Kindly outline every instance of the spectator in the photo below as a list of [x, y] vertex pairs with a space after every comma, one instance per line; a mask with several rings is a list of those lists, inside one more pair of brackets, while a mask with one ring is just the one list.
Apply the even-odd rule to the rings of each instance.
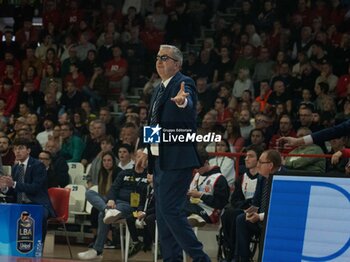
[[213, 83], [216, 83], [224, 80], [224, 73], [226, 72], [230, 72], [233, 70], [234, 64], [232, 60], [231, 59], [231, 55], [228, 47], [224, 46], [220, 48], [220, 53], [219, 51], [220, 58], [219, 62], [217, 64], [214, 72]]
[[[326, 169], [326, 160], [323, 158], [312, 157], [293, 156], [285, 158], [285, 167], [295, 170], [300, 170], [320, 173], [324, 173]], [[317, 145], [312, 144], [310, 145], [302, 145], [292, 150], [289, 154], [302, 154], [300, 155], [307, 154], [324, 154], [324, 153], [321, 147]], [[312, 133], [310, 129], [304, 127], [300, 127], [297, 132], [297, 137], [302, 137], [308, 135]]]
[[96, 157], [100, 151], [99, 147], [102, 139], [106, 134], [106, 127], [105, 123], [100, 120], [94, 120], [89, 124], [92, 125], [92, 130], [91, 130], [93, 133], [91, 137], [93, 138], [88, 138], [86, 142], [86, 145], [82, 154], [82, 157], [81, 162], [85, 167], [93, 161]]
[[34, 158], [38, 158], [39, 154], [42, 150], [42, 148], [40, 144], [36, 138], [34, 137], [33, 137], [32, 133], [28, 124], [23, 124], [18, 131], [17, 136], [17, 138], [24, 139], [28, 141], [29, 141], [28, 147], [30, 150], [30, 156]]
[[105, 66], [105, 74], [108, 79], [110, 82], [109, 88], [111, 93], [122, 94], [125, 98], [126, 92], [127, 94], [130, 79], [129, 78], [127, 74], [128, 70], [128, 64], [127, 60], [122, 57], [122, 51], [120, 47], [115, 45], [112, 49], [113, 55], [113, 59], [107, 62]]
[[2, 161], [2, 165], [13, 166], [15, 162], [15, 155], [12, 149], [12, 142], [7, 136], [3, 136], [1, 137], [0, 138], [0, 152]]
[[16, 32], [15, 37], [16, 41], [20, 46], [21, 50], [23, 50], [23, 51], [30, 46], [36, 46], [38, 42], [39, 38], [39, 34], [37, 29], [33, 26], [31, 17], [26, 17], [22, 27]]
[[[101, 152], [100, 159], [100, 163], [99, 170], [96, 177], [97, 181], [96, 185], [98, 185], [98, 194], [105, 203], [107, 199], [106, 197], [108, 192], [111, 188], [113, 182], [117, 177], [120, 171], [117, 167], [117, 162], [114, 154], [110, 151]], [[91, 221], [93, 236], [94, 234], [94, 241], [88, 247], [94, 247], [97, 237], [99, 228], [99, 210], [98, 210], [95, 202], [92, 202], [93, 207], [91, 211], [90, 221]], [[112, 236], [109, 234], [110, 230], [108, 230], [107, 236], [105, 242], [105, 246], [107, 245], [109, 249], [115, 247], [113, 241]], [[92, 201], [91, 195], [95, 194], [96, 192], [91, 190], [87, 190], [86, 197], [88, 201]], [[108, 229], [111, 228], [107, 225]]]
[[269, 149], [274, 149], [279, 152], [283, 154], [288, 154], [294, 148], [284, 144], [286, 143], [277, 142], [280, 137], [288, 136], [295, 137], [296, 137], [296, 134], [293, 128], [292, 120], [290, 116], [286, 114], [284, 114], [280, 117], [279, 122], [279, 129], [278, 129], [276, 134], [273, 135], [270, 141], [269, 145]]
[[131, 169], [129, 170], [125, 170], [119, 173], [117, 177], [113, 182], [105, 197], [97, 192], [91, 190], [87, 191], [87, 198], [99, 212], [97, 237], [92, 249], [87, 251], [78, 253], [78, 258], [82, 260], [88, 260], [102, 257], [103, 247], [108, 233], [109, 225], [121, 218], [131, 215], [138, 205], [138, 203], [130, 202], [130, 197], [131, 193], [136, 193], [140, 196], [146, 192], [147, 181], [146, 174], [139, 174]]
[[332, 154], [332, 158], [331, 159], [327, 158], [327, 173], [338, 174], [343, 174], [348, 163], [348, 158], [342, 156], [341, 152], [345, 149], [345, 147], [346, 137], [340, 137], [338, 138], [332, 139], [329, 141], [330, 145], [330, 150], [326, 153], [328, 154]]
[[53, 139], [49, 139], [46, 144], [44, 150], [50, 152], [51, 156], [51, 164], [52, 168], [55, 172], [55, 177], [57, 178], [57, 182], [61, 187], [65, 187], [67, 185], [71, 182], [70, 179], [68, 172], [68, 166], [67, 162], [63, 157], [61, 154], [60, 148], [60, 144], [56, 143]]
[[83, 32], [82, 34], [81, 32], [79, 39], [79, 43], [76, 48], [77, 52], [77, 57], [80, 61], [84, 61], [87, 58], [88, 54], [89, 51], [92, 50], [96, 51], [96, 49], [95, 45], [90, 42], [91, 40], [89, 35], [88, 32]]
[[[34, 80], [35, 77], [38, 76], [38, 72], [42, 73], [43, 64], [41, 60], [35, 56], [34, 46], [30, 46], [26, 47], [25, 52], [26, 55], [24, 60], [22, 60], [22, 80]], [[40, 79], [36, 80], [35, 80], [39, 86], [40, 84]], [[32, 71], [28, 72], [28, 68], [29, 68], [32, 67]]]
[[66, 47], [67, 49], [68, 57], [66, 57], [62, 62], [62, 56], [61, 59], [62, 63], [61, 70], [61, 75], [63, 79], [70, 73], [71, 68], [71, 64], [75, 64], [78, 69], [81, 63], [81, 62], [77, 56], [77, 52], [76, 45], [74, 44], [68, 44], [70, 45]]
[[18, 94], [16, 90], [14, 88], [14, 84], [12, 80], [8, 78], [6, 78], [2, 81], [2, 85], [0, 88], [0, 97], [6, 101], [6, 104], [4, 110], [4, 115], [7, 116], [11, 115], [14, 111], [17, 104]]
[[77, 89], [77, 90], [82, 91], [83, 88], [86, 84], [86, 79], [83, 73], [80, 72], [79, 68], [77, 63], [72, 62], [71, 64], [70, 62], [69, 73], [65, 76], [64, 81], [64, 83], [68, 84], [68, 82], [70, 82], [74, 83], [74, 84]]
[[118, 167], [123, 170], [129, 169], [133, 169], [135, 163], [133, 159], [133, 151], [132, 147], [128, 144], [123, 144], [119, 146], [118, 151], [118, 158], [119, 160]]
[[255, 65], [254, 72], [252, 79], [255, 83], [260, 83], [264, 80], [267, 79], [271, 79], [273, 74], [273, 70], [275, 66], [275, 62], [270, 58], [270, 53], [268, 48], [266, 47], [261, 47], [260, 52], [260, 54]]
[[62, 141], [61, 154], [66, 160], [68, 162], [80, 162], [85, 145], [81, 138], [77, 136], [73, 135], [73, 133], [74, 129], [72, 125], [68, 123], [64, 124], [61, 124], [61, 128], [60, 133]]
[[[111, 151], [112, 153], [115, 145], [115, 142], [113, 137], [109, 135], [107, 135], [101, 139], [99, 147], [100, 151], [94, 159], [91, 164], [91, 166], [87, 175], [87, 187], [89, 188], [95, 185], [98, 185], [98, 175], [100, 171], [102, 160], [101, 156], [105, 153]], [[118, 171], [115, 171], [118, 173], [122, 170], [118, 167], [117, 166]], [[119, 160], [117, 159], [115, 160], [117, 165], [119, 164]]]
[[56, 122], [56, 118], [52, 115], [46, 115], [44, 119], [43, 118], [43, 123], [44, 131], [37, 133], [36, 138], [39, 142], [42, 148], [44, 148], [46, 144], [49, 139], [49, 137], [53, 135], [53, 131], [54, 125]]
[[99, 113], [99, 117], [98, 117], [101, 121], [105, 123], [106, 127], [106, 133], [107, 135], [111, 135], [112, 137], [117, 138], [119, 133], [117, 128], [111, 115], [110, 109], [107, 107], [101, 107]]
[[329, 91], [331, 94], [335, 94], [338, 81], [338, 77], [333, 74], [332, 69], [332, 65], [327, 60], [323, 60], [321, 65], [320, 68], [321, 72], [319, 78], [318, 76], [315, 82], [315, 86], [316, 86], [320, 83], [327, 83], [329, 87]]
[[52, 165], [52, 157], [50, 152], [48, 151], [42, 151], [39, 155], [39, 161], [42, 162], [45, 166], [46, 171], [47, 175], [47, 188], [56, 187], [60, 187], [64, 188], [67, 184], [63, 183], [62, 185], [58, 182], [59, 177], [57, 177]]
[[[232, 190], [235, 179], [235, 162], [230, 157], [226, 156], [217, 156], [215, 157], [210, 159], [209, 161], [209, 165], [212, 166], [216, 166], [220, 168], [222, 175], [226, 178], [227, 182]], [[223, 138], [220, 142], [216, 142], [215, 151], [216, 152], [222, 153], [226, 153], [230, 152], [230, 146], [227, 140]]]
[[22, 104], [26, 104], [29, 108], [29, 110], [33, 112], [38, 108], [44, 103], [44, 95], [40, 90], [36, 89], [33, 82], [29, 80], [27, 80], [26, 82], [25, 80], [23, 91], [19, 97], [18, 101]]
[[243, 111], [242, 109], [239, 115], [239, 121], [240, 129], [242, 137], [246, 140], [249, 138], [251, 130], [255, 128], [254, 127], [251, 123], [251, 114], [249, 110], [245, 109]]
[[222, 97], [217, 97], [215, 101], [215, 106], [214, 108], [217, 113], [216, 119], [216, 123], [218, 124], [222, 124], [231, 119], [232, 119], [232, 115], [230, 111], [227, 106], [228, 106], [228, 102], [226, 98]]
[[75, 109], [79, 108], [80, 107], [82, 102], [85, 101], [85, 97], [83, 93], [75, 86], [74, 82], [70, 81], [69, 80], [66, 84], [65, 88], [65, 92], [62, 96], [60, 101], [62, 106], [64, 106], [65, 111], [71, 113], [75, 111]]
[[240, 68], [238, 74], [237, 79], [235, 80], [232, 92], [232, 96], [233, 96], [238, 99], [241, 99], [244, 91], [248, 90], [252, 92], [254, 91], [253, 88], [253, 84], [251, 79], [250, 78], [249, 74], [249, 70], [245, 68]]
[[245, 143], [245, 141], [243, 137], [241, 135], [240, 127], [238, 122], [237, 119], [233, 118], [233, 119], [228, 121], [226, 125], [226, 131], [224, 136], [228, 141], [232, 150], [230, 151], [235, 152], [241, 152], [242, 149]]
[[[131, 215], [127, 217], [127, 223], [130, 234], [132, 241], [131, 246], [129, 250], [128, 257], [132, 257], [136, 254], [142, 249], [146, 252], [148, 250], [152, 250], [152, 240], [156, 245], [159, 243], [155, 243], [155, 224], [156, 220], [155, 213], [155, 206], [153, 184], [153, 174], [147, 174], [147, 179], [148, 183], [147, 190], [147, 194], [145, 195], [145, 199], [141, 199], [140, 204], [137, 208], [137, 216]], [[142, 228], [142, 243], [139, 239], [137, 229]]]

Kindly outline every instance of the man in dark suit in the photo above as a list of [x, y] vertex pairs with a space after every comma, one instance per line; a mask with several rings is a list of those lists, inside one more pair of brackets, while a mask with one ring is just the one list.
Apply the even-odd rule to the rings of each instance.
[[47, 186], [47, 177], [45, 167], [39, 160], [35, 159], [30, 156], [30, 141], [22, 138], [18, 138], [13, 143], [17, 164], [13, 166], [12, 172], [12, 176], [0, 176], [0, 185], [1, 191], [7, 195], [13, 195], [17, 203], [22, 204], [37, 204], [43, 206], [43, 219], [42, 226], [43, 242], [45, 238], [47, 227], [47, 220], [49, 216], [55, 217], [55, 214], [48, 195]]
[[[195, 143], [191, 142], [162, 142], [158, 144], [148, 144], [147, 149], [137, 157], [137, 168], [145, 168], [148, 159], [148, 168], [149, 173], [154, 175], [154, 185], [156, 204], [156, 218], [158, 227], [162, 253], [164, 261], [182, 261], [182, 249], [192, 258], [194, 262], [205, 262], [211, 260], [203, 251], [203, 246], [197, 239], [191, 227], [188, 222], [183, 209], [185, 205], [187, 192], [192, 179], [192, 169], [200, 165]], [[180, 73], [183, 57], [181, 52], [177, 47], [168, 45], [161, 45], [156, 58], [156, 68], [159, 75], [162, 80], [161, 85], [156, 88], [152, 97], [148, 122], [149, 126], [155, 126], [158, 124], [163, 130], [178, 129], [186, 129], [196, 133], [196, 110], [197, 96], [194, 81], [190, 78]]]

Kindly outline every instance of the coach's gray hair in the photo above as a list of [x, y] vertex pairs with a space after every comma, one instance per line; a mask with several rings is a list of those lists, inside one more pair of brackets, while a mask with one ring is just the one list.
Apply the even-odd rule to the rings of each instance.
[[171, 45], [162, 45], [161, 44], [160, 49], [165, 48], [171, 49], [173, 54], [173, 58], [177, 60], [180, 64], [180, 66], [182, 66], [183, 60], [183, 55], [179, 48], [175, 46]]

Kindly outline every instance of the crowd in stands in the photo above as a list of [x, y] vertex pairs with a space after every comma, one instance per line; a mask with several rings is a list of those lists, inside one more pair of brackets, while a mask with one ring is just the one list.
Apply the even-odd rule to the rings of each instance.
[[[142, 127], [147, 123], [148, 107], [153, 90], [161, 81], [154, 68], [154, 62], [160, 44], [166, 43], [178, 46], [185, 55], [182, 72], [195, 80], [198, 94], [198, 134], [213, 132], [222, 135], [224, 139], [216, 143], [198, 143], [198, 149], [210, 152], [246, 152], [258, 159], [264, 149], [273, 149], [283, 154], [336, 154], [332, 161], [321, 158], [286, 157], [284, 163], [287, 168], [317, 172], [350, 172], [347, 163], [349, 141], [346, 136], [323, 144], [295, 147], [277, 141], [282, 136], [300, 137], [350, 119], [350, 4], [348, 0], [304, 0], [290, 1], [268, 0], [229, 0], [114, 1], [44, 0], [42, 6], [31, 5], [28, 0], [15, 7], [1, 5], [14, 19], [14, 25], [0, 24], [0, 150], [3, 165], [14, 165], [15, 157], [10, 144], [16, 137], [30, 140], [30, 154], [44, 163], [49, 177], [48, 187], [58, 186], [63, 187], [70, 183], [67, 162], [80, 162], [86, 167], [91, 164], [87, 180], [89, 188], [97, 184], [100, 190], [94, 195], [90, 191], [90, 199], [105, 199], [110, 189], [116, 186], [112, 182], [119, 171], [132, 169], [137, 150], [144, 147], [142, 140]], [[229, 157], [218, 156], [209, 160], [210, 166], [218, 166], [231, 189], [237, 188], [235, 161]], [[93, 209], [92, 224], [96, 229], [103, 224], [101, 214], [105, 208], [98, 206]], [[242, 171], [243, 179], [252, 179], [256, 172], [255, 166], [242, 159], [239, 164], [251, 171]], [[96, 243], [100, 255], [109, 227], [105, 226], [103, 234]], [[43, 24], [39, 27], [33, 24], [33, 16], [41, 16]], [[136, 103], [129, 98], [138, 88], [140, 97]], [[246, 192], [240, 192], [241, 205], [245, 205]], [[239, 216], [234, 203], [231, 212]], [[131, 215], [127, 207], [124, 217]], [[130, 175], [127, 171], [121, 171], [125, 176]]]

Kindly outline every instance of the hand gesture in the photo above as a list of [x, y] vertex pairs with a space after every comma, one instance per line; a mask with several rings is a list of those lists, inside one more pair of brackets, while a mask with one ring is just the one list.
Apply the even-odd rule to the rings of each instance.
[[288, 146], [298, 146], [303, 145], [304, 141], [302, 138], [288, 137], [282, 137], [278, 139], [277, 138], [277, 143], [283, 143]]
[[135, 165], [135, 170], [137, 173], [141, 173], [143, 172], [146, 167], [147, 169], [148, 161], [148, 155], [143, 152], [141, 151], [143, 150], [138, 150], [136, 154]]
[[196, 190], [191, 190], [189, 191], [188, 191], [187, 195], [191, 197], [198, 198], [200, 198], [201, 197], [203, 193]]
[[185, 84], [186, 83], [182, 82], [180, 88], [180, 89], [176, 96], [170, 99], [173, 101], [178, 105], [181, 105], [185, 103], [186, 97], [190, 94], [185, 92]]
[[342, 157], [342, 152], [340, 151], [335, 152], [332, 156], [331, 159], [332, 166], [333, 165], [334, 165], [338, 164], [341, 157]]
[[255, 212], [253, 213], [246, 213], [246, 221], [248, 221], [252, 223], [255, 223], [259, 221], [260, 219], [259, 214]]
[[114, 200], [108, 200], [107, 205], [107, 207], [114, 209], [116, 208], [116, 205]]

